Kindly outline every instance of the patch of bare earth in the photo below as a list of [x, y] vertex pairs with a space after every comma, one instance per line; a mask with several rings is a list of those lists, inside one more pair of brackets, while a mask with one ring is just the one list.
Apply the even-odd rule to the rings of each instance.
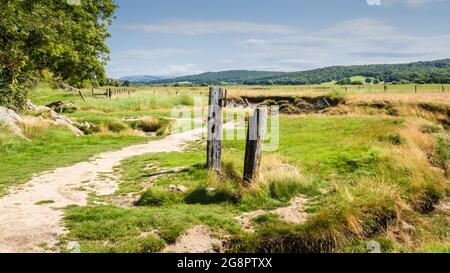
[[214, 236], [214, 235], [208, 227], [202, 225], [198, 225], [191, 228], [185, 234], [178, 238], [175, 244], [167, 246], [162, 252], [169, 253], [219, 253], [223, 246], [222, 241]]
[[[154, 141], [144, 144], [131, 146], [118, 151], [104, 153], [96, 156], [87, 162], [83, 162], [67, 167], [61, 168], [35, 176], [34, 178], [23, 186], [12, 190], [5, 196], [0, 199], [0, 253], [17, 252], [44, 252], [50, 249], [58, 251], [57, 245], [59, 237], [66, 233], [62, 220], [64, 215], [63, 208], [72, 205], [87, 206], [87, 198], [90, 193], [98, 195], [109, 195], [115, 192], [117, 188], [117, 179], [114, 175], [114, 168], [119, 165], [122, 160], [131, 157], [150, 153], [171, 152], [177, 152], [182, 151], [182, 145], [186, 142], [196, 140], [198, 135], [204, 130], [200, 128], [189, 132], [169, 136], [162, 140]], [[53, 200], [52, 204], [39, 205], [43, 200]], [[46, 249], [39, 247], [39, 245], [47, 245]]]
[[296, 224], [300, 224], [304, 223], [307, 219], [309, 215], [306, 211], [305, 213], [306, 208], [307, 200], [305, 196], [297, 196], [291, 200], [289, 206], [280, 208], [273, 210], [268, 211], [264, 210], [259, 210], [251, 212], [245, 213], [235, 218], [244, 228], [246, 230], [250, 232], [254, 232], [254, 228], [252, 224], [252, 220], [264, 214], [268, 213], [272, 213], [276, 214], [283, 220], [290, 223]]

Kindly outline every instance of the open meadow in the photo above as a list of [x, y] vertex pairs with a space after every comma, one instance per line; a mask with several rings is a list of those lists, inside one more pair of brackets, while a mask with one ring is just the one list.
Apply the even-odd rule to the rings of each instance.
[[[249, 187], [242, 183], [245, 140], [224, 140], [222, 172], [218, 174], [206, 169], [206, 139], [186, 139], [179, 148], [146, 153], [142, 151], [122, 158], [105, 173], [100, 172], [94, 181], [114, 181], [116, 185], [113, 190], [100, 193], [82, 185], [89, 184], [89, 176], [72, 190], [86, 193], [86, 203], [75, 203], [64, 208], [63, 225], [69, 232], [59, 234], [57, 239], [38, 241], [34, 248], [43, 251], [70, 251], [74, 241], [80, 245], [82, 252], [321, 252], [366, 252], [367, 243], [374, 240], [380, 243], [383, 252], [450, 252], [450, 226], [448, 193], [449, 129], [450, 97], [449, 86], [435, 85], [421, 85], [417, 94], [414, 85], [390, 85], [386, 93], [383, 86], [352, 86], [327, 87], [319, 86], [226, 86], [230, 107], [252, 107], [259, 104], [280, 107], [279, 147], [275, 151], [263, 152], [259, 178]], [[173, 107], [184, 107], [194, 110], [196, 96], [207, 102], [208, 87], [137, 87], [136, 92], [111, 98], [91, 96], [91, 90], [83, 90], [85, 101], [76, 93], [41, 85], [30, 93], [33, 104], [44, 105], [57, 101], [64, 102], [63, 114], [79, 124], [85, 135], [76, 136], [63, 127], [54, 125], [44, 112], [27, 112], [21, 126], [28, 140], [21, 139], [4, 130], [0, 135], [0, 195], [14, 192], [35, 175], [88, 160], [101, 153], [115, 151], [128, 146], [150, 143], [169, 137], [174, 120], [171, 114]], [[35, 207], [52, 208], [57, 200], [44, 199], [35, 201]], [[238, 130], [245, 130], [245, 124], [239, 124]], [[194, 128], [197, 121], [187, 121]]]

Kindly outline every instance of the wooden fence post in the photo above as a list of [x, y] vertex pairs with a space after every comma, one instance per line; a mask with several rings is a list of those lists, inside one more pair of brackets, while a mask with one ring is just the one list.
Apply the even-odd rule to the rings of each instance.
[[415, 93], [418, 93], [418, 87], [419, 86], [415, 85]]
[[267, 109], [263, 107], [258, 107], [260, 108], [255, 109], [253, 116], [249, 116], [246, 147], [244, 167], [244, 183], [250, 184], [255, 179], [258, 177], [259, 168], [266, 130], [267, 122]]
[[388, 90], [388, 89], [387, 85], [384, 85], [384, 92], [387, 92]]
[[112, 91], [110, 87], [107, 91], [107, 95], [109, 99], [110, 98], [112, 97]]
[[226, 88], [224, 96], [224, 106], [226, 109], [227, 105], [228, 91]]
[[82, 100], [85, 101], [85, 98], [81, 90], [82, 89], [78, 89], [78, 92]]
[[208, 125], [207, 132], [208, 136], [207, 145], [207, 168], [210, 170], [221, 171], [222, 140], [222, 135], [223, 131], [222, 126], [222, 116], [223, 94], [223, 89], [218, 87], [210, 87], [209, 98]]
[[445, 92], [444, 84], [442, 84], [442, 92]]

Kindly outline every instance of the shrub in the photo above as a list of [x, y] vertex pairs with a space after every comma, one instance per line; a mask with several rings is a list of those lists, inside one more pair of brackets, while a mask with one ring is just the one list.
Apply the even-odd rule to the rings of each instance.
[[106, 119], [101, 121], [100, 125], [104, 126], [109, 130], [112, 132], [117, 133], [124, 131], [129, 128], [127, 124], [119, 120], [115, 119]]
[[165, 119], [161, 119], [149, 117], [145, 117], [145, 118], [129, 122], [131, 128], [140, 130], [146, 132], [155, 132], [159, 135], [163, 135], [167, 133], [171, 124], [170, 120]]
[[7, 84], [3, 82], [2, 77], [2, 72], [0, 67], [0, 105], [17, 111], [23, 110], [25, 106], [28, 93], [28, 88], [24, 85], [17, 85]]

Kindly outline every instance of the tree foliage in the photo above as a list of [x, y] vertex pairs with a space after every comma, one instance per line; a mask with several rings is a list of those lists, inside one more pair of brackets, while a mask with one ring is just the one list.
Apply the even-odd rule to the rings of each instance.
[[80, 5], [74, 5], [66, 0], [44, 0], [22, 1], [16, 0], [10, 1], [0, 0], [0, 104], [17, 109], [23, 107], [27, 88], [36, 78], [42, 70], [50, 71], [57, 78], [80, 88], [88, 82], [97, 82], [105, 78], [105, 64], [108, 59], [109, 50], [104, 40], [109, 36], [107, 28], [112, 21], [116, 5], [112, 0], [82, 0]]

